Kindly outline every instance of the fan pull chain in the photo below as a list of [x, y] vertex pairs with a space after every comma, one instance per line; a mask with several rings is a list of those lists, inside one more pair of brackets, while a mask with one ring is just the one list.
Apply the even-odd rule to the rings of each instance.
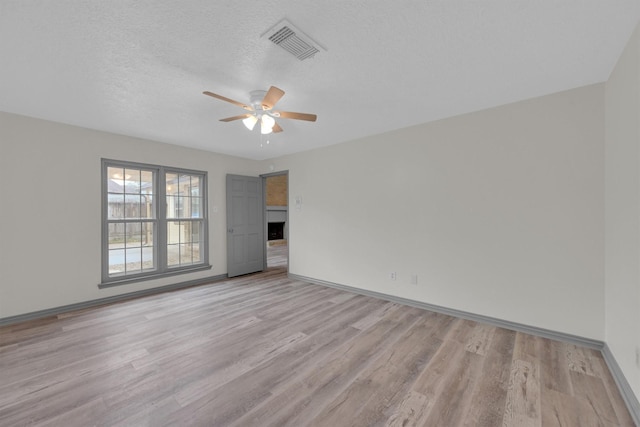
[[[260, 133], [260, 148], [263, 148], [264, 144], [263, 143], [263, 135], [264, 134]], [[267, 138], [266, 144], [268, 145], [270, 144], [270, 140], [268, 139]]]

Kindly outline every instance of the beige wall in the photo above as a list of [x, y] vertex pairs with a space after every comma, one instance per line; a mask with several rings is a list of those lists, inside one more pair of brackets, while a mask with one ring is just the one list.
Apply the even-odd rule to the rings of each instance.
[[[295, 274], [595, 339], [604, 339], [604, 86], [599, 84], [406, 129], [265, 162], [262, 169], [289, 170], [290, 224], [290, 272]], [[301, 209], [295, 209], [295, 196], [302, 197]], [[411, 274], [418, 274], [418, 285], [410, 284]], [[398, 274], [395, 282], [387, 277], [392, 270]]]
[[636, 351], [640, 350], [640, 26], [633, 35], [606, 85], [606, 301], [606, 341], [636, 395], [640, 397], [640, 368], [636, 364]]
[[[226, 273], [225, 173], [257, 175], [256, 162], [190, 149], [8, 114], [0, 112], [0, 180], [2, 187], [0, 233], [0, 318], [66, 305], [198, 278]], [[212, 270], [99, 290], [97, 286], [101, 278], [101, 196], [100, 191], [101, 157], [208, 171], [210, 259]]]

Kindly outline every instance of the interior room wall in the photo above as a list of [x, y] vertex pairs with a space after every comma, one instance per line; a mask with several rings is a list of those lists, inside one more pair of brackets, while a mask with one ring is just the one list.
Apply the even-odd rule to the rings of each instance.
[[[521, 102], [263, 162], [262, 169], [289, 170], [290, 228], [290, 270], [292, 274], [425, 302], [459, 310], [600, 340], [604, 339], [604, 84], [598, 84]], [[411, 284], [413, 276], [417, 276], [417, 284]]]
[[[3, 184], [0, 228], [0, 318], [8, 317], [194, 279], [226, 274], [225, 177], [226, 173], [258, 175], [257, 162], [102, 132], [0, 112], [0, 180]], [[208, 171], [210, 264], [214, 267], [209, 270], [99, 290], [101, 276], [101, 158], [123, 160]]]
[[636, 396], [640, 397], [640, 366], [636, 360], [636, 352], [640, 351], [640, 78], [640, 26], [633, 35], [606, 84], [606, 149], [605, 153], [606, 169], [606, 341]]

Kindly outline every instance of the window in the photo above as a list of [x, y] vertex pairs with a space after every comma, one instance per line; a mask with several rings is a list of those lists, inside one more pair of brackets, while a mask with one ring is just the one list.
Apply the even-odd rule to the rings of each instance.
[[106, 285], [191, 271], [203, 268], [210, 268], [207, 263], [208, 257], [206, 205], [206, 173], [158, 166], [108, 160], [103, 160], [103, 261], [102, 283]]

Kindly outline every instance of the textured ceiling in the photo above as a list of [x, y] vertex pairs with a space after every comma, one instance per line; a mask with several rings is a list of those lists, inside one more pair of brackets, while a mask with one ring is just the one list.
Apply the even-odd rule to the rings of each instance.
[[[366, 0], [288, 1], [282, 0], [253, 2], [198, 0], [187, 1], [1, 0], [0, 5], [0, 110], [65, 123], [254, 159], [266, 159], [594, 83], [606, 81], [640, 17], [639, 0], [442, 1], [396, 1]], [[281, 119], [282, 133], [263, 138], [271, 143], [260, 148], [260, 133], [247, 131], [240, 122], [223, 123], [217, 119], [243, 113], [242, 109], [201, 94], [205, 89], [247, 103], [250, 90], [266, 89], [274, 84], [287, 92], [276, 108], [318, 114], [317, 123]], [[264, 32], [285, 17], [327, 49], [312, 59], [300, 61], [262, 37]]]

